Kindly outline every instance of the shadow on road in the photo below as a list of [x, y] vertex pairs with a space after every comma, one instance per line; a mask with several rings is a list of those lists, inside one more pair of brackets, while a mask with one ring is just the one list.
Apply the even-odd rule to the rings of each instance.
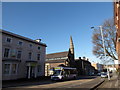
[[52, 81], [51, 82], [50, 77], [44, 78], [46, 77], [39, 77], [41, 78], [31, 79], [22, 79], [9, 81], [2, 81], [2, 88], [15, 87], [26, 86], [39, 85], [47, 84], [56, 83], [56, 81]]
[[[45, 84], [52, 84], [52, 83], [64, 82], [64, 81], [71, 81], [71, 80], [64, 80], [64, 81], [52, 81], [52, 80], [50, 80], [50, 77], [48, 77], [46, 78], [46, 77], [40, 77], [40, 78], [36, 78], [36, 79], [20, 79], [20, 80], [4, 81], [2, 82], [2, 88], [8, 88], [8, 87], [34, 86], [34, 85], [43, 85], [44, 84], [45, 85]], [[74, 80], [80, 80], [80, 79], [93, 79], [93, 78], [96, 78], [96, 76], [79, 76], [77, 79], [74, 79]], [[72, 80], [73, 80], [73, 79]]]

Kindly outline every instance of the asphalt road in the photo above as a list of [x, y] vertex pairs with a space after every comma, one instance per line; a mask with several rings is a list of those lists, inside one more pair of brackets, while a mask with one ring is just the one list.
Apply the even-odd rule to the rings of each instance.
[[14, 82], [14, 86], [11, 82], [12, 85], [10, 87], [10, 83], [8, 87], [2, 89], [6, 89], [9, 90], [11, 89], [14, 90], [12, 89], [17, 90], [21, 89], [19, 90], [30, 89], [35, 89], [33, 88], [37, 89], [41, 88], [40, 89], [42, 88], [43, 89], [58, 89], [62, 88], [60, 89], [66, 88], [70, 88], [68, 89], [73, 88], [88, 88], [86, 89], [91, 88], [95, 86], [100, 82], [102, 82], [100, 81], [104, 80], [99, 77], [91, 76], [93, 77], [90, 76], [86, 77], [80, 77], [75, 80], [71, 80], [61, 81], [57, 82], [59, 81], [52, 81], [48, 79], [49, 80], [35, 81], [29, 82], [31, 81], [27, 82], [22, 83], [24, 82], [17, 83], [15, 84]]

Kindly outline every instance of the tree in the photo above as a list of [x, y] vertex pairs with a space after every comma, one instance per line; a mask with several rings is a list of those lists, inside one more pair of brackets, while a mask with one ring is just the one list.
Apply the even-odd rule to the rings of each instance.
[[[105, 44], [105, 48], [107, 59], [108, 57], [110, 61], [110, 59], [113, 60], [117, 60], [117, 55], [115, 47], [116, 47], [116, 28], [115, 28], [113, 19], [109, 19], [105, 20], [102, 26], [103, 34]], [[103, 46], [102, 39], [100, 31], [100, 29], [98, 28], [93, 31], [92, 41], [94, 46], [93, 47], [93, 54], [99, 58], [102, 59], [106, 58], [104, 56], [104, 50]]]

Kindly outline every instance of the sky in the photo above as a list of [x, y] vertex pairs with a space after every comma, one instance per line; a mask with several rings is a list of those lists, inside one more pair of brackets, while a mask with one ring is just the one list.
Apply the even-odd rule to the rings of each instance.
[[2, 5], [2, 29], [30, 38], [34, 40], [39, 38], [43, 40], [41, 41], [47, 45], [46, 52], [47, 54], [52, 53], [67, 51], [69, 51], [68, 50], [70, 46], [70, 36], [72, 36], [74, 45], [75, 55], [76, 58], [85, 56], [86, 57], [90, 59], [90, 61], [98, 62], [102, 62], [99, 59], [94, 56], [92, 52], [93, 48], [92, 39], [92, 34], [93, 32], [90, 27], [94, 26], [98, 26], [102, 24], [106, 19], [113, 18], [113, 3], [111, 2], [3, 2]]

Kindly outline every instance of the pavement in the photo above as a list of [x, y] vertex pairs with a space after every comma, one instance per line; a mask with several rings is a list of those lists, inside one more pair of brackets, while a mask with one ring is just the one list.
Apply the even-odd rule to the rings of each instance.
[[115, 72], [109, 81], [106, 77], [104, 84], [103, 82], [98, 88], [97, 86], [97, 90], [105, 88], [108, 89], [113, 89], [111, 90], [115, 89], [120, 90], [120, 76], [118, 76]]

